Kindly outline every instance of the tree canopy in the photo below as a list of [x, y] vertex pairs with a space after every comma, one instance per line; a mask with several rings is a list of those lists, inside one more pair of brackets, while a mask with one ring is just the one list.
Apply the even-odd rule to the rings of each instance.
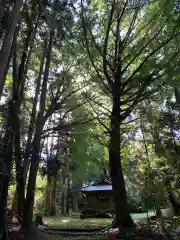
[[37, 210], [47, 215], [55, 215], [59, 206], [62, 214], [69, 213], [70, 207], [76, 212], [79, 196], [76, 190], [81, 186], [89, 184], [98, 177], [111, 179], [114, 202], [114, 216], [113, 227], [132, 227], [134, 223], [129, 212], [140, 207], [155, 209], [157, 217], [161, 217], [161, 208], [171, 206], [175, 215], [180, 215], [179, 171], [180, 137], [180, 86], [179, 82], [180, 72], [180, 18], [178, 1], [156, 0], [151, 1], [139, 0], [134, 1], [100, 0], [87, 1], [33, 0], [0, 0], [0, 136], [1, 140], [0, 149], [0, 239], [8, 239], [8, 231], [7, 209], [12, 208], [22, 220], [21, 224], [22, 228], [30, 228], [34, 214]]

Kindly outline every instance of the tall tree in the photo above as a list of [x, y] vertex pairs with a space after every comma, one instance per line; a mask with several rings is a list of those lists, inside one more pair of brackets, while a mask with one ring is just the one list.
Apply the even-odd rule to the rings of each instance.
[[4, 34], [4, 36], [0, 52], [0, 62], [1, 66], [0, 71], [0, 97], [2, 94], [3, 90], [7, 72], [6, 73], [6, 69], [8, 66], [8, 59], [11, 49], [11, 47], [15, 31], [18, 21], [20, 18], [20, 14], [21, 8], [23, 4], [23, 0], [16, 0], [15, 2], [14, 0], [14, 5], [10, 13], [10, 17], [9, 19], [8, 26]]
[[[100, 81], [100, 85], [112, 100], [112, 105], [110, 117], [109, 152], [109, 164], [111, 172], [112, 183], [114, 195], [116, 220], [115, 218], [114, 226], [132, 226], [133, 222], [130, 216], [128, 209], [125, 185], [122, 169], [120, 149], [121, 149], [121, 139], [120, 126], [131, 114], [139, 102], [147, 98], [157, 91], [158, 92], [163, 80], [165, 81], [168, 71], [176, 68], [175, 59], [177, 58], [179, 51], [178, 49], [173, 50], [166, 61], [162, 60], [163, 52], [164, 48], [170, 46], [173, 40], [178, 38], [178, 33], [172, 34], [164, 35], [164, 29], [169, 23], [170, 14], [167, 21], [163, 19], [163, 12], [159, 5], [156, 1], [147, 5], [140, 2], [129, 4], [129, 1], [121, 2], [113, 0], [105, 4], [91, 4], [84, 7], [81, 0], [81, 6], [82, 12], [81, 17], [85, 40], [85, 45], [91, 63], [94, 69], [96, 75]], [[93, 55], [93, 49], [96, 49], [96, 55]], [[154, 12], [148, 12], [151, 7]], [[174, 59], [174, 66], [171, 64]]]

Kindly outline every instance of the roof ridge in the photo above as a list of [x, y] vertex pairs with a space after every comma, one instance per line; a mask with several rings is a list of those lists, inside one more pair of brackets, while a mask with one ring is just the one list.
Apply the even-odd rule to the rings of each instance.
[[102, 182], [109, 183], [107, 184], [112, 184], [112, 183], [109, 179], [105, 178], [103, 179], [99, 179], [95, 180], [93, 184], [90, 186], [94, 186]]
[[80, 189], [79, 190], [83, 192], [96, 191], [112, 191], [112, 185], [98, 185], [96, 186], [90, 186], [84, 187]]

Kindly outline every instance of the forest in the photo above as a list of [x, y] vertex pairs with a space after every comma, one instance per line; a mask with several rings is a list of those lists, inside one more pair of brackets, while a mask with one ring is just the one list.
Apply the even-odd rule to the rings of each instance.
[[[44, 228], [40, 230], [35, 222], [38, 217], [42, 220], [47, 219], [47, 223], [56, 218], [69, 217], [73, 219], [74, 214], [80, 213], [80, 197], [79, 188], [90, 184], [95, 179], [110, 178], [112, 185], [114, 208], [114, 215], [99, 233], [102, 239], [107, 239], [107, 235], [114, 229], [114, 239], [156, 239], [154, 234], [158, 233], [158, 239], [179, 239], [180, 235], [180, 80], [180, 6], [179, 0], [0, 0], [0, 172], [0, 240], [17, 239], [33, 240], [49, 239]], [[146, 220], [136, 221], [132, 213], [145, 213]], [[138, 227], [153, 237], [141, 237], [134, 229]], [[139, 236], [121, 238], [121, 234], [129, 232]], [[37, 230], [41, 235], [29, 237]], [[66, 239], [78, 239], [75, 235]], [[168, 212], [168, 216], [164, 216], [163, 210]], [[96, 239], [97, 234], [88, 239]], [[148, 213], [153, 210], [153, 217]], [[60, 234], [58, 239], [65, 239]], [[98, 221], [93, 220], [97, 226]]]

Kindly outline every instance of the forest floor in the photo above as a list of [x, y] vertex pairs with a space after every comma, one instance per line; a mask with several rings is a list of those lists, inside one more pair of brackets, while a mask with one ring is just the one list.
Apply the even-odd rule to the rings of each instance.
[[164, 239], [163, 235], [159, 233], [159, 227], [157, 222], [151, 223], [151, 232], [149, 232], [149, 229], [147, 224], [142, 221], [143, 222], [136, 223], [137, 227], [133, 229], [124, 229], [124, 230], [123, 234], [122, 231], [118, 229], [114, 229], [105, 232], [95, 231], [90, 232], [89, 230], [83, 229], [83, 231], [80, 231], [80, 229], [74, 229], [70, 231], [70, 229], [65, 231], [60, 230], [56, 228], [56, 230], [48, 230], [45, 234], [47, 240], [68, 240], [72, 239], [77, 240], [106, 240], [111, 239], [130, 240], [147, 240], [174, 239], [170, 235], [166, 235]]
[[[96, 218], [80, 219], [78, 214], [71, 216], [48, 217], [44, 217], [43, 220], [47, 225], [46, 226], [39, 226], [37, 229], [35, 226], [23, 232], [18, 232], [24, 236], [23, 240], [72, 240], [70, 239], [79, 240], [105, 240], [109, 239], [132, 240], [153, 240], [164, 239], [169, 240], [180, 239], [175, 235], [175, 230], [180, 223], [180, 219], [168, 218], [170, 219], [163, 219], [163, 224], [164, 228], [160, 227], [163, 225], [159, 221], [154, 219], [154, 217], [147, 221], [147, 217], [145, 213], [143, 214], [132, 214], [132, 218], [137, 226], [131, 229], [109, 229], [113, 219], [104, 218], [100, 219]], [[21, 239], [15, 237], [14, 233], [12, 238], [9, 239]], [[148, 216], [153, 216], [152, 211]]]
[[[43, 221], [47, 224], [50, 229], [98, 229], [105, 228], [111, 224], [112, 223], [112, 219], [110, 218], [94, 218], [80, 219], [80, 214], [78, 213], [74, 213], [70, 216], [65, 216], [47, 217], [43, 217]], [[145, 213], [132, 213], [131, 215], [134, 221], [139, 221], [146, 220], [147, 218], [147, 214]], [[149, 217], [154, 216], [154, 212], [152, 211], [151, 210], [148, 214]]]
[[[71, 239], [80, 240], [98, 240], [115, 239], [128, 240], [126, 239], [139, 240], [146, 240], [144, 239], [150, 240], [163, 239], [161, 234], [158, 234], [159, 230], [159, 223], [155, 221], [151, 221], [151, 232], [149, 232], [148, 224], [147, 219], [147, 215], [144, 213], [140, 214], [132, 214], [132, 217], [135, 222], [137, 227], [131, 231], [127, 230], [124, 235], [119, 229], [113, 229], [112, 231], [104, 232], [102, 234], [101, 230], [106, 228], [111, 225], [112, 219], [102, 218], [104, 219], [93, 218], [85, 219], [81, 219], [77, 216], [63, 217], [47, 217], [43, 218], [48, 225], [48, 229], [46, 232], [47, 240], [67, 240]], [[149, 212], [149, 216], [154, 216], [153, 212]], [[166, 239], [171, 239], [170, 237]]]

